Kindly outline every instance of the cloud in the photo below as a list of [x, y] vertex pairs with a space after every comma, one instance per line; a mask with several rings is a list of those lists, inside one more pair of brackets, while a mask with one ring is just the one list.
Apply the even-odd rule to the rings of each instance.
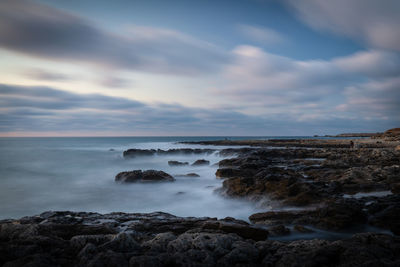
[[[261, 116], [265, 114], [289, 114], [298, 121], [323, 121], [333, 117], [339, 120], [343, 119], [347, 116], [352, 119], [363, 120], [373, 118], [377, 120], [385, 118], [389, 121], [398, 122], [400, 117], [395, 106], [400, 107], [400, 102], [397, 91], [400, 91], [399, 83], [394, 83], [400, 74], [400, 58], [397, 53], [378, 50], [370, 50], [355, 53], [345, 57], [340, 57], [329, 60], [306, 60], [300, 61], [289, 58], [268, 53], [258, 47], [248, 46], [239, 46], [232, 51], [234, 58], [233, 62], [225, 68], [222, 76], [226, 82], [219, 89], [214, 89], [213, 93], [239, 103], [243, 106], [241, 110], [250, 114], [257, 114]], [[358, 101], [350, 113], [350, 106], [356, 103]], [[356, 88], [350, 95], [350, 88]], [[390, 85], [391, 90], [386, 89]]]
[[170, 104], [160, 103], [151, 105], [133, 100], [100, 95], [77, 94], [46, 87], [30, 87], [1, 84], [0, 89], [0, 135], [15, 135], [27, 133], [34, 135], [113, 135], [210, 135], [278, 135], [284, 133], [288, 135], [295, 135], [331, 133], [341, 132], [345, 130], [354, 130], [383, 129], [391, 127], [391, 121], [374, 121], [373, 127], [370, 125], [371, 121], [349, 119], [334, 115], [319, 117], [304, 116], [300, 119], [292, 114], [283, 113], [260, 116], [253, 116], [230, 110], [219, 109], [191, 108], [176, 104]]
[[281, 44], [287, 41], [286, 37], [280, 33], [270, 28], [264, 27], [258, 27], [249, 25], [241, 24], [242, 25], [238, 25], [238, 29], [240, 33], [241, 33], [248, 38], [252, 39], [251, 40], [261, 44]]
[[31, 69], [26, 69], [22, 74], [26, 77], [37, 80], [52, 81], [65, 81], [70, 80], [73, 78], [69, 76], [61, 73], [55, 72], [49, 72], [49, 71], [37, 68], [29, 68]]
[[5, 0], [0, 2], [0, 47], [29, 55], [56, 60], [79, 62], [89, 64], [94, 67], [126, 69], [131, 70], [160, 73], [190, 75], [213, 72], [222, 64], [229, 60], [228, 56], [223, 50], [212, 44], [197, 39], [179, 32], [165, 29], [133, 26], [123, 33], [111, 33], [97, 26], [92, 22], [76, 15], [54, 8], [27, 0]]
[[345, 91], [346, 100], [344, 104], [337, 106], [337, 110], [352, 113], [362, 114], [367, 118], [377, 117], [378, 118], [388, 120], [395, 118], [398, 123], [400, 123], [400, 76], [377, 81], [371, 81], [364, 83], [357, 84], [347, 87]]
[[340, 57], [333, 60], [333, 63], [345, 71], [353, 73], [360, 73], [365, 75], [369, 77], [379, 78], [380, 77], [391, 77], [400, 75], [400, 55], [397, 53], [387, 51], [377, 50], [371, 50], [369, 51], [364, 51], [358, 52], [352, 55], [344, 57]]
[[400, 51], [400, 31], [397, 29], [400, 24], [400, 1], [396, 0], [383, 0], [379, 1], [373, 0], [340, 0], [332, 1], [310, 0], [285, 0], [295, 11], [299, 16], [299, 18], [312, 27], [319, 30], [326, 30], [347, 36], [365, 43], [369, 46], [382, 49]]

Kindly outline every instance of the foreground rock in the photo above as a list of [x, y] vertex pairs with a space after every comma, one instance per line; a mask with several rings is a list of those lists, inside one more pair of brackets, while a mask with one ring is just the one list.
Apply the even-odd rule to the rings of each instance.
[[133, 170], [135, 171], [122, 172], [116, 175], [115, 180], [115, 181], [120, 182], [128, 183], [139, 182], [159, 182], [166, 181], [170, 182], [176, 180], [170, 175], [162, 171], [150, 170], [143, 171], [139, 170]]
[[95, 213], [73, 212], [46, 212], [38, 216], [27, 217], [17, 220], [0, 220], [0, 265], [5, 266], [361, 266], [398, 266], [400, 262], [400, 238], [387, 235], [367, 233], [355, 235], [349, 239], [336, 241], [314, 240], [283, 242], [266, 240], [268, 232], [264, 229], [249, 225], [245, 222], [229, 218], [219, 220], [212, 218], [183, 218], [160, 212], [145, 214], [112, 213], [103, 215]]

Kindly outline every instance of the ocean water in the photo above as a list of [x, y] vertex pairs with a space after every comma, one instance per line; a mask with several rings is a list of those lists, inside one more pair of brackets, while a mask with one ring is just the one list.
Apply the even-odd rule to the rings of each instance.
[[[148, 212], [161, 211], [180, 216], [206, 216], [222, 218], [228, 216], [245, 219], [250, 215], [261, 210], [256, 204], [242, 200], [224, 198], [213, 191], [221, 185], [222, 181], [215, 178], [216, 166], [211, 166], [224, 158], [217, 155], [169, 156], [157, 156], [126, 159], [122, 157], [123, 151], [130, 148], [148, 149], [153, 148], [167, 149], [188, 147], [193, 148], [205, 146], [176, 144], [180, 141], [218, 140], [222, 137], [124, 137], [86, 138], [0, 138], [0, 218], [18, 218], [24, 216], [37, 214], [49, 210], [90, 211], [104, 213], [117, 211], [126, 212]], [[173, 175], [194, 172], [202, 176], [197, 178], [178, 177], [174, 183], [131, 184], [121, 184], [114, 181], [115, 175], [122, 171], [134, 170], [135, 169], [149, 169], [162, 170]], [[171, 167], [166, 163], [170, 160], [187, 161], [191, 163], [201, 158], [211, 161], [210, 166], [194, 167], [190, 166], [180, 167]], [[230, 139], [248, 139], [248, 137], [230, 137]], [[253, 137], [258, 140], [264, 137]]]

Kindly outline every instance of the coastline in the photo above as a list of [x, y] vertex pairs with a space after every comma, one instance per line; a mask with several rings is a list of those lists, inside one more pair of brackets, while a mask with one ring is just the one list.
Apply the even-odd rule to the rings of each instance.
[[[216, 192], [230, 198], [248, 199], [254, 201], [265, 201], [265, 197], [280, 207], [294, 207], [287, 210], [279, 209], [250, 215], [250, 223], [232, 218], [219, 219], [213, 218], [178, 217], [162, 212], [143, 214], [116, 213], [105, 214], [78, 212], [47, 212], [34, 216], [0, 221], [0, 262], [6, 266], [67, 266], [71, 265], [86, 266], [108, 265], [113, 266], [230, 266], [234, 265], [247, 266], [323, 265], [346, 266], [354, 264], [381, 266], [400, 264], [400, 256], [396, 252], [400, 247], [400, 186], [400, 159], [399, 142], [382, 138], [350, 139], [252, 140], [229, 140], [194, 142], [185, 142], [185, 144], [228, 146], [239, 146], [235, 148], [221, 149], [217, 152], [230, 158], [219, 161], [216, 177], [223, 180], [222, 187]], [[318, 238], [313, 239], [317, 231], [329, 231], [335, 233], [350, 233], [347, 237], [330, 240]]]

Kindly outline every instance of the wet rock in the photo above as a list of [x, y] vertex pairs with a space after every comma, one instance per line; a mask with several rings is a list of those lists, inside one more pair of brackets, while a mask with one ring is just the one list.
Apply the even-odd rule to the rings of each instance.
[[202, 159], [198, 159], [200, 160], [196, 160], [192, 165], [193, 166], [206, 166], [210, 164], [210, 161]]
[[181, 155], [204, 154], [208, 155], [213, 153], [217, 150], [211, 149], [199, 149], [183, 148], [179, 148], [177, 149], [172, 149], [166, 150], [156, 149], [158, 150], [152, 149], [129, 149], [123, 152], [123, 156], [126, 158], [132, 158], [145, 156], [164, 155]]
[[168, 165], [171, 166], [182, 166], [189, 165], [189, 163], [187, 162], [171, 161], [168, 161]]
[[[397, 266], [400, 262], [400, 237], [370, 233], [358, 234], [344, 240], [331, 241], [314, 239], [283, 242], [266, 240], [267, 230], [230, 217], [220, 220], [209, 218], [183, 218], [160, 212], [144, 214], [140, 213], [129, 214], [116, 212], [107, 214], [76, 212], [47, 212], [40, 215], [24, 218], [20, 220], [0, 220], [0, 265], [5, 266], [333, 266]], [[384, 200], [380, 205], [392, 203], [395, 198]], [[60, 231], [60, 229], [70, 229], [68, 233]], [[108, 227], [113, 234], [104, 232]], [[278, 226], [283, 229], [283, 234], [286, 230], [284, 226]], [[71, 217], [79, 219], [71, 221]], [[97, 228], [98, 232], [90, 232]], [[67, 227], [65, 222], [70, 222]]]
[[400, 183], [394, 183], [396, 184], [392, 184], [391, 187], [391, 192], [394, 194], [400, 194]]
[[217, 178], [228, 178], [242, 176], [244, 174], [241, 170], [234, 168], [221, 168], [217, 170], [215, 174]]
[[352, 200], [339, 200], [335, 202], [328, 203], [324, 206], [313, 210], [295, 211], [281, 211], [260, 213], [252, 214], [249, 218], [253, 223], [269, 225], [290, 224], [308, 224], [322, 229], [333, 230], [344, 230], [367, 223], [367, 214], [363, 209], [363, 205], [356, 200]]
[[188, 174], [175, 175], [175, 177], [199, 177], [201, 176], [195, 173], [186, 173]]
[[151, 156], [155, 155], [156, 151], [157, 150], [151, 149], [147, 150], [141, 149], [129, 149], [123, 152], [123, 156], [126, 158], [132, 158], [140, 156]]
[[267, 238], [269, 233], [266, 229], [259, 227], [249, 225], [246, 223], [239, 224], [236, 222], [224, 221], [226, 222], [216, 221], [206, 221], [202, 226], [203, 229], [209, 229], [220, 230], [227, 233], [234, 233], [244, 238], [249, 239], [258, 240], [256, 241], [268, 239]]
[[293, 227], [295, 231], [302, 233], [313, 233], [314, 231], [302, 225], [296, 225]]
[[164, 181], [168, 181], [170, 182], [176, 180], [170, 175], [162, 171], [150, 170], [143, 171], [139, 170], [133, 170], [135, 171], [122, 172], [118, 174], [115, 178], [115, 181], [120, 182], [130, 183], [135, 182], [151, 182]]
[[291, 233], [290, 229], [281, 224], [282, 225], [273, 226], [275, 227], [268, 228], [268, 230], [272, 237], [273, 236], [280, 236], [289, 235]]

